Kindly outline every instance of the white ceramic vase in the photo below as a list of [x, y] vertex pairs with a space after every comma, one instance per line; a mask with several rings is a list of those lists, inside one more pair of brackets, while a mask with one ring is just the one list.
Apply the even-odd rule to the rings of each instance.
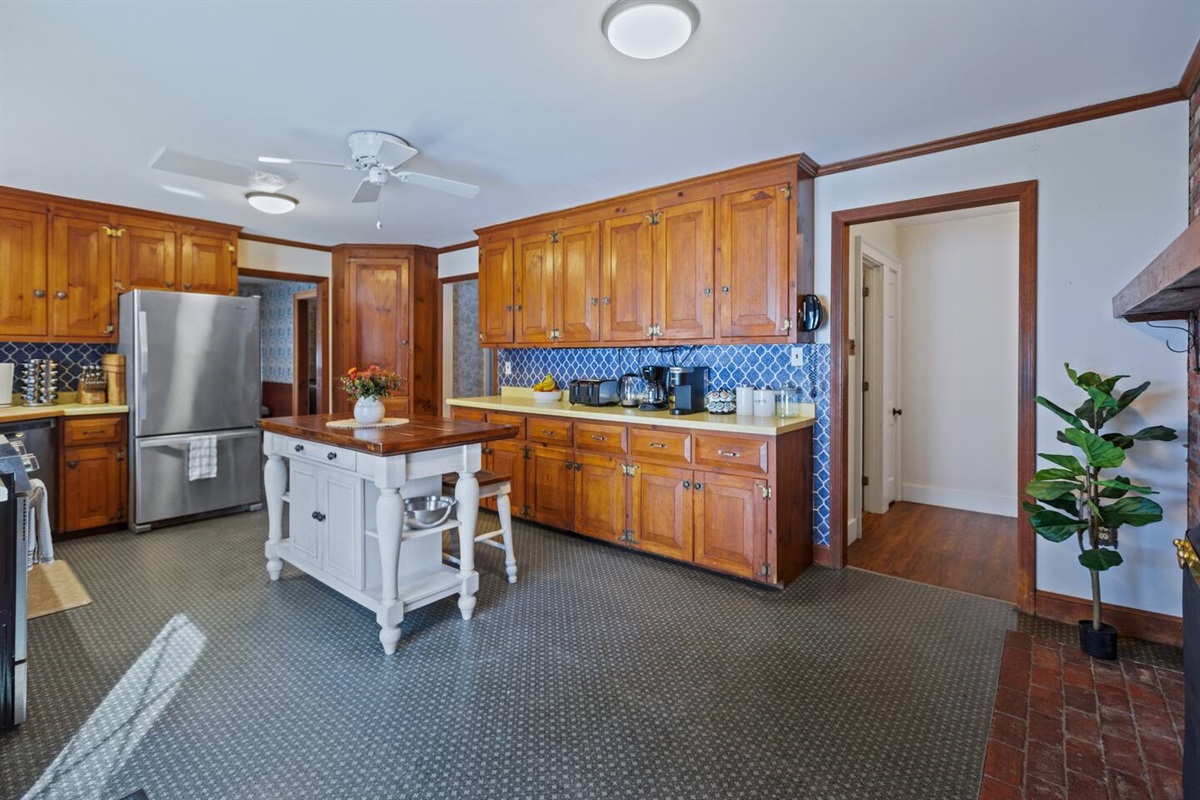
[[378, 397], [361, 397], [356, 400], [354, 407], [354, 416], [356, 421], [362, 424], [371, 424], [380, 422], [385, 417], [385, 408], [382, 400]]

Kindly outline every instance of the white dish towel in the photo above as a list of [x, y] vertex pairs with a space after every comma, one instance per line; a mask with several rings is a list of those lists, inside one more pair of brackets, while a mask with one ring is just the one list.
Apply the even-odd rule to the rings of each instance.
[[[27, 507], [28, 553], [28, 565], [30, 568], [37, 559], [46, 564], [54, 561], [53, 547], [49, 517], [49, 503], [48, 492], [42, 480], [30, 478], [31, 489], [26, 496]], [[35, 547], [40, 558], [34, 559]]]
[[190, 437], [188, 441], [188, 480], [193, 481], [217, 478], [217, 439], [215, 435], [200, 436]]

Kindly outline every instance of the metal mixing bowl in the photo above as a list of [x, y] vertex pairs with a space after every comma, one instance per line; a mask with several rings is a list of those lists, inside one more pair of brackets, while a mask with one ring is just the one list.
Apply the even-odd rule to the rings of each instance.
[[405, 524], [411, 528], [424, 529], [435, 527], [443, 523], [449, 516], [456, 502], [453, 497], [445, 496], [421, 496], [404, 500]]

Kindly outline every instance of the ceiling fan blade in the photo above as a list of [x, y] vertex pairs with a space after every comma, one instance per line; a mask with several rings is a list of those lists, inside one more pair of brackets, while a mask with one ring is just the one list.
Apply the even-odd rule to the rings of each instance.
[[377, 155], [379, 163], [387, 166], [392, 169], [398, 167], [417, 155], [418, 150], [403, 142], [389, 137], [381, 141]]
[[258, 161], [262, 163], [277, 164], [302, 164], [326, 166], [344, 169], [354, 169], [353, 166], [341, 163], [320, 161], [301, 159], [296, 159], [268, 156], [259, 156]]
[[152, 168], [164, 171], [237, 186], [256, 191], [277, 192], [295, 180], [295, 176], [275, 171], [268, 171], [198, 156], [164, 147], [150, 164]]
[[364, 178], [355, 193], [351, 201], [353, 203], [364, 203], [375, 202], [379, 197], [382, 186], [381, 184], [372, 183], [369, 178]]
[[402, 171], [391, 173], [402, 182], [422, 186], [451, 194], [468, 199], [473, 198], [479, 193], [479, 186], [444, 178], [415, 172]]

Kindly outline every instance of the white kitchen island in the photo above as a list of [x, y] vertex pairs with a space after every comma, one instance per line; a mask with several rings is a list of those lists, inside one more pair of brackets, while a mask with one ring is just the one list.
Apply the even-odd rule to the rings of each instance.
[[[387, 654], [396, 652], [405, 613], [456, 594], [463, 619], [470, 620], [475, 606], [479, 575], [474, 571], [474, 541], [480, 489], [474, 474], [480, 469], [481, 443], [515, 436], [516, 426], [416, 417], [401, 426], [353, 430], [328, 428], [325, 423], [348, 415], [314, 415], [263, 419], [264, 476], [269, 523], [265, 552], [269, 579], [278, 581], [285, 561], [375, 613], [380, 629], [379, 638]], [[455, 514], [442, 525], [429, 529], [412, 529], [403, 525], [403, 498], [442, 494], [442, 475], [458, 473]], [[442, 564], [442, 533], [457, 528], [461, 552], [458, 568]], [[288, 537], [283, 536], [284, 506], [288, 514]]]

